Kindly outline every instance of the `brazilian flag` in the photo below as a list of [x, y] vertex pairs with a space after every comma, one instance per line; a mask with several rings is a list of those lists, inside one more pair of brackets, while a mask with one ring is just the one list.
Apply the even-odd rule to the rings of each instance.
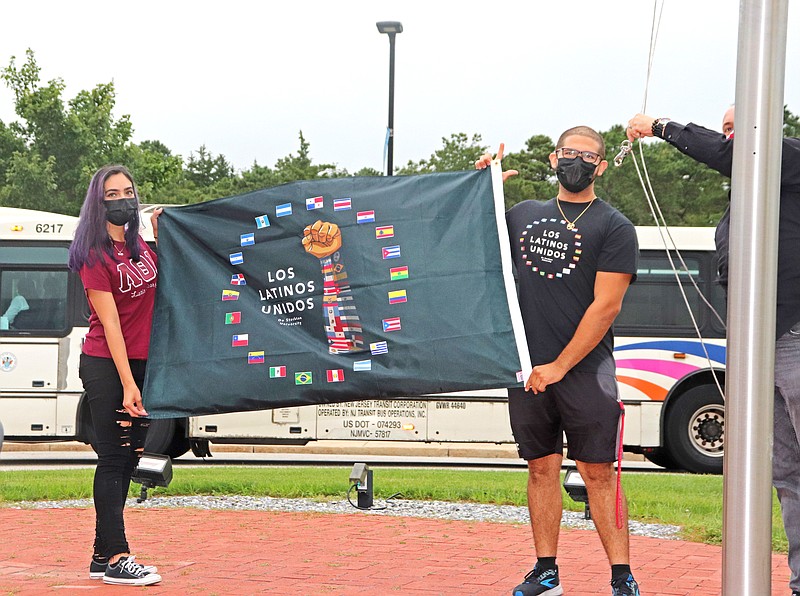
[[517, 386], [531, 369], [513, 280], [499, 168], [482, 171], [394, 177], [357, 177], [303, 181], [198, 204], [166, 208], [159, 219], [159, 277], [144, 398], [145, 409], [155, 418], [257, 410], [291, 406]]

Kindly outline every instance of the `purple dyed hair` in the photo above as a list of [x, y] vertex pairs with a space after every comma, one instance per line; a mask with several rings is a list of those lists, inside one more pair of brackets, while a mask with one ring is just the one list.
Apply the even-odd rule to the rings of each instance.
[[[126, 167], [119, 165], [109, 165], [101, 168], [93, 175], [79, 216], [79, 222], [69, 252], [69, 268], [74, 271], [78, 271], [85, 265], [91, 266], [97, 261], [101, 259], [100, 255], [104, 252], [116, 261], [112, 247], [112, 242], [108, 234], [107, 227], [104, 186], [109, 177], [120, 173], [126, 176], [134, 187], [134, 195], [138, 201], [138, 193], [132, 176]], [[139, 217], [127, 225], [125, 232], [125, 241], [133, 260], [138, 262], [140, 254], [139, 237]]]

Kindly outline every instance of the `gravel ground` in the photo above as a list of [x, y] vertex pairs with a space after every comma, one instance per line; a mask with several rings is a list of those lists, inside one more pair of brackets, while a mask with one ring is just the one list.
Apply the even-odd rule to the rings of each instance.
[[[190, 496], [168, 497], [153, 496], [143, 503], [137, 503], [135, 499], [128, 499], [127, 507], [142, 508], [189, 507], [202, 509], [257, 510], [372, 515], [404, 516], [469, 521], [484, 521], [529, 524], [528, 508], [516, 506], [395, 499], [386, 501], [376, 500], [372, 510], [358, 510], [346, 500], [326, 501], [264, 497], [232, 496]], [[679, 539], [679, 526], [644, 523], [631, 520], [629, 524], [630, 534], [665, 539]], [[42, 509], [76, 507], [92, 507], [92, 502], [88, 499], [75, 500], [26, 502], [16, 503], [12, 508], [25, 509]], [[583, 519], [582, 513], [564, 511], [561, 526], [578, 529], [594, 529], [594, 523]]]

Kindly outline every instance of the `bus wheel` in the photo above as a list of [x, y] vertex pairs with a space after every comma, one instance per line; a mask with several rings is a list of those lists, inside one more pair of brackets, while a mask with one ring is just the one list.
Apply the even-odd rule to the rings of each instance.
[[186, 419], [179, 419], [170, 418], [166, 419], [155, 419], [151, 420], [145, 443], [144, 451], [151, 453], [155, 453], [167, 455], [172, 458], [176, 458], [186, 453], [190, 449], [189, 440], [186, 436]]
[[676, 468], [675, 463], [665, 448], [657, 448], [659, 449], [654, 449], [645, 453], [645, 457], [651, 462], [668, 470]]
[[680, 395], [667, 411], [665, 445], [676, 465], [691, 472], [721, 474], [723, 469], [724, 437], [724, 406], [715, 386], [705, 385], [693, 388]]

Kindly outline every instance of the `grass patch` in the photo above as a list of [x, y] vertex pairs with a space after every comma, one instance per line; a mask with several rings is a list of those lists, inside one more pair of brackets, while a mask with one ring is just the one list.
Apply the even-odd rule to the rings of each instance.
[[[721, 544], [723, 479], [719, 476], [638, 473], [623, 475], [623, 483], [628, 500], [631, 520], [681, 526], [684, 539], [714, 544]], [[172, 483], [167, 489], [160, 488], [153, 494], [169, 496], [202, 495], [237, 495], [326, 500], [342, 498], [348, 488], [349, 467], [233, 467], [177, 468]], [[526, 471], [435, 470], [378, 468], [375, 472], [375, 497], [382, 499], [400, 491], [406, 499], [451, 501], [526, 506]], [[93, 469], [72, 470], [12, 471], [0, 472], [0, 504], [9, 505], [19, 501], [91, 498]], [[778, 504], [773, 498], [773, 549], [782, 552], [788, 551]], [[564, 508], [582, 512], [583, 506], [570, 500], [564, 492]], [[130, 496], [138, 496], [139, 485], [132, 485]]]

